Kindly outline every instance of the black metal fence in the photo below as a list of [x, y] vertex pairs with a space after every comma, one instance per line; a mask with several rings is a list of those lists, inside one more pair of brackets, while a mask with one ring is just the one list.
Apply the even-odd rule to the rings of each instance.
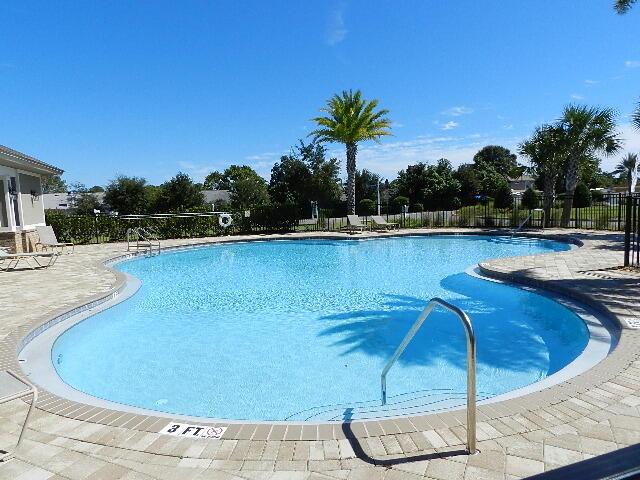
[[[78, 244], [125, 241], [127, 228], [135, 227], [153, 227], [162, 238], [182, 238], [261, 233], [303, 231], [339, 231], [348, 225], [344, 206], [337, 208], [315, 208], [316, 215], [312, 216], [312, 210], [289, 205], [271, 205], [252, 209], [248, 212], [233, 212], [233, 225], [226, 228], [220, 225], [218, 216], [203, 212], [168, 215], [151, 215], [134, 218], [104, 215], [92, 216], [74, 216], [55, 211], [47, 211], [47, 223], [52, 225], [60, 240], [72, 241]], [[597, 195], [590, 199], [576, 198], [567, 223], [562, 223], [562, 213], [564, 198], [560, 196], [553, 199], [538, 198], [531, 202], [515, 196], [509, 204], [498, 205], [491, 199], [479, 199], [475, 205], [467, 205], [455, 210], [424, 211], [403, 213], [394, 211], [385, 205], [381, 206], [382, 216], [389, 222], [398, 223], [401, 228], [465, 227], [472, 228], [551, 228], [556, 227], [618, 231], [624, 231], [627, 226], [631, 227], [630, 248], [634, 248], [637, 262], [638, 231], [637, 196], [630, 197], [624, 194]], [[371, 212], [359, 212], [362, 223], [371, 224]]]
[[626, 198], [625, 238], [625, 242], [624, 265], [628, 267], [640, 267], [640, 196], [629, 196]]

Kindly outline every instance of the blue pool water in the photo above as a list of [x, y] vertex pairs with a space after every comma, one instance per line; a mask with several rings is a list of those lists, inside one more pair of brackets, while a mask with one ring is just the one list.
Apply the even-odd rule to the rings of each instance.
[[428, 300], [437, 295], [463, 308], [471, 317], [477, 336], [479, 398], [491, 397], [536, 382], [559, 370], [576, 358], [588, 343], [588, 332], [583, 321], [568, 309], [546, 297], [468, 275], [464, 270], [484, 259], [566, 250], [569, 246], [551, 241], [473, 236], [438, 236], [355, 240], [301, 240], [224, 244], [134, 259], [116, 267], [142, 280], [142, 288], [131, 298], [72, 327], [58, 338], [52, 352], [55, 368], [66, 383], [85, 393], [124, 404], [177, 414], [234, 419], [273, 420], [322, 420], [371, 417], [434, 410], [462, 404], [465, 390], [465, 338], [462, 326], [449, 312], [434, 311], [388, 376], [389, 406], [380, 408], [380, 372]]

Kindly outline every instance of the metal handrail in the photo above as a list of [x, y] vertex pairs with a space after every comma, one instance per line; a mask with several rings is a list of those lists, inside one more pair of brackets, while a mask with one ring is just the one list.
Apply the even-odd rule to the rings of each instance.
[[406, 348], [427, 318], [435, 307], [439, 306], [455, 314], [461, 321], [465, 329], [467, 344], [467, 449], [470, 454], [475, 454], [477, 450], [476, 447], [476, 341], [471, 321], [465, 312], [458, 307], [439, 298], [436, 297], [431, 299], [429, 303], [412, 326], [390, 360], [388, 362], [382, 372], [381, 379], [382, 406], [386, 404], [386, 377], [388, 372]]
[[544, 229], [545, 219], [545, 210], [543, 209], [537, 208], [532, 210], [522, 223], [518, 226], [518, 228], [514, 230], [511, 236], [514, 236], [517, 232], [521, 231], [524, 226], [529, 220], [533, 218], [533, 214], [536, 212], [540, 212], [542, 213], [541, 220], [542, 229]]
[[156, 247], [159, 254], [160, 252], [161, 246], [156, 234], [142, 227], [128, 228], [126, 233], [127, 243], [127, 251], [131, 251], [131, 234], [135, 233], [136, 239], [136, 250], [140, 250], [140, 241], [143, 240], [145, 246], [149, 248], [149, 252], [153, 254], [153, 248]]

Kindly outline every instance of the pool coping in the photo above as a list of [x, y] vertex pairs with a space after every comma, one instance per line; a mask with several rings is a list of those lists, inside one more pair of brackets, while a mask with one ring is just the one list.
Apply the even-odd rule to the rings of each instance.
[[[639, 331], [630, 329], [628, 325], [607, 307], [570, 288], [565, 288], [542, 281], [508, 273], [496, 268], [489, 261], [480, 263], [479, 267], [484, 274], [518, 284], [531, 285], [546, 290], [557, 290], [565, 296], [586, 304], [618, 323], [621, 329], [617, 347], [600, 363], [583, 374], [547, 389], [520, 397], [478, 407], [478, 421], [482, 422], [509, 416], [526, 414], [532, 410], [566, 401], [612, 378], [637, 357], [637, 352], [630, 345], [639, 339]], [[455, 411], [404, 417], [386, 420], [354, 420], [346, 430], [343, 424], [334, 422], [309, 425], [305, 422], [288, 422], [284, 425], [271, 422], [252, 422], [230, 423], [225, 421], [204, 423], [210, 425], [228, 427], [223, 439], [304, 440], [342, 439], [350, 435], [361, 438], [393, 433], [408, 433], [426, 429], [447, 428], [464, 430], [465, 418], [464, 408]], [[58, 397], [45, 391], [37, 405], [39, 409], [68, 418], [104, 425], [156, 433], [169, 422], [169, 418], [150, 415], [141, 415], [87, 405]], [[116, 298], [125, 286], [125, 274], [109, 267], [114, 261], [127, 259], [137, 255], [129, 253], [115, 256], [95, 262], [99, 267], [109, 270], [116, 278], [110, 291], [91, 296], [71, 308], [59, 308], [31, 327], [22, 326], [12, 332], [2, 344], [3, 349], [13, 344], [12, 358], [3, 357], [2, 366], [18, 369], [17, 355], [26, 342], [52, 325], [76, 313], [87, 310], [105, 301]], [[217, 243], [258, 241], [300, 238], [315, 239], [354, 239], [351, 235], [317, 235], [283, 234], [245, 238], [215, 238], [200, 242], [176, 244], [164, 250], [173, 250], [203, 246]], [[410, 230], [388, 234], [371, 236], [375, 238], [396, 236], [435, 235], [505, 235], [500, 230], [462, 231], [445, 230], [426, 232]], [[552, 239], [585, 246], [585, 242], [566, 234], [554, 234], [524, 233], [518, 236]], [[540, 254], [534, 257], [572, 254], [575, 250], [565, 252]], [[369, 238], [369, 233], [356, 238]]]

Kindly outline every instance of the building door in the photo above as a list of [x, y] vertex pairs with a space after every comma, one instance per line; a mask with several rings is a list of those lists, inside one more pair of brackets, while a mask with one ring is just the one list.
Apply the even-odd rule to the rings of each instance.
[[16, 226], [20, 226], [21, 222], [18, 201], [19, 203], [19, 193], [18, 191], [16, 177], [9, 177], [9, 188], [11, 207], [13, 211], [14, 215], [15, 223]]
[[8, 227], [9, 223], [7, 207], [6, 201], [5, 178], [0, 177], [0, 227]]

